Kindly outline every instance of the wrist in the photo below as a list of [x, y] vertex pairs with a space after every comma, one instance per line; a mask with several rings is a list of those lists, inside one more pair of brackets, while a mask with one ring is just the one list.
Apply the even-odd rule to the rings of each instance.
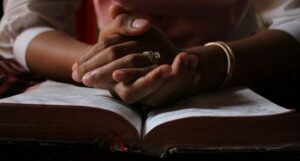
[[215, 42], [210, 42], [205, 44], [204, 46], [215, 46], [223, 50], [223, 53], [226, 57], [226, 74], [224, 78], [217, 88], [217, 89], [221, 89], [227, 86], [231, 80], [233, 73], [233, 72], [235, 68], [235, 56], [233, 51], [230, 46], [225, 43], [221, 41], [217, 41]]
[[218, 87], [219, 87], [222, 82], [226, 76], [226, 70], [227, 66], [226, 61], [226, 55], [222, 52], [225, 52], [220, 48], [216, 46], [201, 46], [201, 47], [186, 49], [189, 53], [196, 55], [198, 57], [199, 61], [197, 68], [198, 73], [201, 75], [201, 81], [197, 84], [196, 84], [194, 88], [195, 90], [195, 94], [199, 93], [200, 92], [209, 92], [216, 89]]

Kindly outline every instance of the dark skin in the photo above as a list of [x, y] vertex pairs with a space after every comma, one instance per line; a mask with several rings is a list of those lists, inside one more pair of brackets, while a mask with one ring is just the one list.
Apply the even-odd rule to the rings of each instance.
[[[187, 49], [180, 49], [178, 53], [170, 54], [175, 59], [164, 65], [154, 66], [150, 66], [146, 59], [140, 57], [141, 43], [145, 47], [141, 49], [151, 48], [156, 41], [147, 42], [147, 40], [157, 39], [161, 42], [168, 42], [160, 47], [162, 51], [166, 51], [174, 46], [169, 44], [170, 41], [165, 36], [157, 37], [160, 32], [150, 25], [146, 23], [145, 27], [135, 34], [129, 36], [127, 32], [123, 33], [117, 28], [122, 28], [122, 25], [116, 26], [109, 26], [106, 30], [110, 32], [104, 37], [114, 39], [113, 43], [105, 45], [101, 51], [95, 53], [88, 60], [99, 55], [104, 55], [108, 56], [110, 54], [100, 54], [106, 49], [118, 44], [123, 44], [125, 49], [129, 45], [125, 42], [135, 41], [139, 47], [137, 51], [132, 46], [126, 51], [124, 55], [120, 55], [100, 65], [95, 65], [93, 69], [83, 71], [77, 80], [82, 80], [85, 85], [104, 88], [112, 90], [124, 101], [128, 103], [133, 103], [137, 102], [156, 107], [173, 101], [179, 98], [193, 95], [213, 89], [218, 86], [226, 74], [226, 58], [224, 53], [219, 47], [215, 46], [204, 47], [200, 46]], [[256, 86], [286, 74], [293, 70], [299, 69], [300, 59], [300, 45], [295, 39], [285, 32], [277, 30], [266, 30], [247, 38], [227, 43], [234, 51], [236, 59], [236, 67], [232, 78], [227, 86], [247, 85], [252, 86]], [[77, 62], [77, 65], [73, 66], [73, 71], [77, 71], [87, 60], [79, 61], [80, 57], [90, 56], [89, 52], [94, 47], [77, 41], [61, 33], [54, 31], [41, 34], [30, 43], [27, 53], [27, 61], [31, 71], [57, 80], [66, 81], [71, 81], [72, 70], [71, 70], [73, 63]], [[110, 82], [107, 84], [98, 85], [100, 81], [88, 82], [88, 80], [100, 80], [105, 77], [98, 77], [91, 78], [89, 73], [93, 71], [101, 76], [101, 72], [108, 74]], [[146, 34], [150, 31], [157, 32], [156, 37], [152, 34]], [[155, 37], [147, 38], [139, 38], [147, 35]], [[128, 18], [127, 21], [132, 23], [132, 19]], [[50, 43], [53, 48], [48, 48]], [[116, 56], [121, 53], [115, 53]], [[188, 93], [183, 95], [180, 93]]]
[[[125, 28], [129, 23], [124, 24], [119, 24], [119, 22], [132, 21], [133, 17], [125, 14], [117, 16], [115, 20], [111, 23], [104, 27], [105, 29], [101, 33], [100, 39], [103, 43], [95, 50], [93, 49], [87, 54], [78, 60], [76, 64], [73, 67], [74, 70], [73, 77], [74, 80], [79, 82], [83, 81], [84, 84], [89, 86], [91, 85], [98, 88], [113, 88], [114, 84], [110, 78], [114, 70], [121, 68], [139, 68], [138, 70], [139, 72], [133, 75], [129, 76], [128, 75], [121, 81], [125, 81], [128, 83], [136, 80], [139, 76], [143, 76], [155, 67], [150, 63], [147, 57], [141, 54], [143, 51], [147, 51], [151, 50], [160, 51], [161, 55], [161, 59], [159, 60], [159, 64], [171, 64], [175, 57], [180, 51], [179, 49], [175, 47], [167, 37], [157, 29], [151, 26], [146, 31], [142, 36], [135, 36], [133, 40], [132, 35], [125, 36], [121, 36], [119, 32], [126, 29], [117, 29], [120, 28]], [[108, 28], [112, 28], [109, 32], [113, 33], [113, 34], [106, 36], [107, 34]], [[97, 74], [88, 80], [86, 75], [92, 75]], [[115, 61], [115, 65], [109, 65], [109, 62]], [[119, 76], [114, 78], [117, 79], [120, 77], [120, 74], [116, 74]], [[111, 27], [111, 25], [120, 26], [118, 27]], [[148, 43], [150, 42], [156, 42], [154, 43]], [[141, 67], [147, 67], [142, 69]], [[120, 59], [123, 57], [125, 59]]]

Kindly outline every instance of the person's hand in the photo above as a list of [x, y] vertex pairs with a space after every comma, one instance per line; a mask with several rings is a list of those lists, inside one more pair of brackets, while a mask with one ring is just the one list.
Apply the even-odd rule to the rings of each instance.
[[134, 75], [140, 71], [133, 69], [121, 69], [117, 70], [113, 73], [115, 80], [117, 77], [118, 83], [115, 85], [114, 90], [115, 94], [118, 95], [121, 100], [129, 104], [134, 103], [140, 103], [151, 107], [155, 107], [167, 104], [174, 101], [179, 98], [183, 98], [192, 95], [194, 91], [193, 88], [198, 84], [200, 80], [200, 76], [197, 72], [196, 68], [198, 63], [198, 59], [196, 56], [185, 53], [180, 53], [175, 59], [171, 66], [167, 65], [163, 65], [156, 68], [144, 76], [139, 78], [132, 83], [128, 84], [126, 77], [119, 77], [118, 74], [123, 73], [120, 75]]
[[[109, 89], [115, 84], [111, 77], [113, 71], [122, 68], [135, 68], [148, 67], [143, 69], [136, 75], [132, 75], [132, 77], [128, 77], [129, 80], [134, 80], [150, 71], [153, 67], [147, 56], [143, 55], [143, 51], [158, 51], [162, 57], [158, 63], [162, 64], [166, 63], [171, 64], [174, 58], [179, 51], [169, 40], [166, 36], [153, 26], [148, 29], [143, 35], [133, 37], [133, 35], [127, 36], [121, 36], [120, 34], [128, 35], [133, 32], [126, 32], [129, 30], [128, 23], [134, 21], [134, 17], [125, 14], [121, 14], [114, 19], [113, 23], [108, 24], [106, 30], [110, 31], [100, 34], [100, 40], [105, 43], [95, 52], [94, 48], [80, 59], [73, 68], [73, 80], [82, 81], [87, 86]], [[106, 34], [109, 33], [114, 33], [118, 32], [119, 34]], [[144, 22], [141, 18], [136, 20]], [[121, 57], [125, 57], [125, 59], [120, 59]], [[114, 31], [110, 29], [114, 27]], [[107, 39], [104, 42], [103, 39]]]
[[116, 17], [113, 21], [102, 28], [100, 33], [98, 42], [88, 51], [73, 65], [72, 70], [73, 70], [72, 77], [74, 81], [81, 82], [83, 75], [98, 67], [103, 66], [119, 58], [134, 52], [138, 50], [144, 50], [143, 48], [137, 49], [138, 44], [133, 41], [129, 41], [129, 38], [125, 36], [121, 36], [120, 34], [130, 36], [140, 35], [149, 29], [150, 25], [148, 21], [143, 19], [137, 19], [131, 16], [125, 15], [127, 14], [123, 14]]

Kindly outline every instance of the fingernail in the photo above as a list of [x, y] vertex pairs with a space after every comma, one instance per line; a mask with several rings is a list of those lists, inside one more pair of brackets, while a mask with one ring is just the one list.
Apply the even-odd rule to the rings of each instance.
[[75, 71], [77, 69], [78, 65], [78, 63], [74, 63], [72, 66], [72, 71]]
[[81, 80], [77, 71], [78, 70], [76, 70], [72, 72], [72, 78], [74, 81], [81, 82]]
[[135, 19], [132, 23], [132, 27], [135, 28], [141, 28], [147, 25], [148, 23], [148, 21], [144, 19]]
[[170, 67], [168, 68], [164, 68], [162, 72], [162, 76], [165, 78], [168, 78], [170, 76], [172, 71]]
[[91, 73], [88, 73], [84, 75], [82, 79], [82, 82], [86, 85], [90, 85], [91, 83]]

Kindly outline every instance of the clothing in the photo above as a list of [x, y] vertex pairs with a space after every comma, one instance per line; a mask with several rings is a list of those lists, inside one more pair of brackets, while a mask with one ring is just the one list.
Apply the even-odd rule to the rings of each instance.
[[[300, 42], [300, 0], [258, 0], [254, 1], [240, 0], [224, 0], [211, 1], [205, 1], [193, 0], [182, 2], [182, 0], [150, 0], [146, 1], [136, 0], [94, 0], [95, 6], [97, 12], [100, 28], [110, 20], [108, 13], [108, 8], [112, 3], [116, 3], [135, 13], [137, 17], [148, 18], [152, 23], [156, 25], [168, 35], [174, 43], [181, 47], [186, 47], [200, 45], [208, 41], [222, 40], [225, 41], [236, 39], [251, 35], [258, 31], [258, 27], [254, 10], [252, 6], [254, 4], [259, 7], [259, 3], [273, 4], [270, 9], [265, 10], [261, 9], [259, 13], [261, 13], [263, 22], [272, 29], [282, 30], [292, 35]], [[17, 60], [24, 69], [28, 69], [25, 57], [27, 47], [30, 41], [36, 36], [43, 32], [51, 30], [59, 30], [74, 36], [72, 33], [72, 19], [81, 4], [81, 0], [4, 0], [4, 15], [0, 24], [0, 56], [4, 59]]]
[[[1, 21], [0, 28], [0, 55], [9, 59], [14, 58], [13, 51], [13, 46], [17, 37], [25, 30], [38, 26], [48, 26], [65, 32], [70, 34], [72, 29], [70, 25], [75, 12], [80, 6], [80, 0], [9, 0], [11, 1], [4, 0], [4, 8], [5, 14]], [[126, 8], [134, 11], [145, 17], [149, 16], [142, 13], [140, 10], [146, 10], [150, 5], [151, 9], [159, 8], [155, 11], [153, 21], [159, 21], [158, 18], [164, 18], [161, 15], [174, 20], [174, 16], [184, 15], [182, 19], [178, 20], [173, 23], [168, 20], [164, 20], [162, 24], [157, 23], [168, 33], [177, 44], [181, 41], [186, 42], [183, 46], [198, 45], [204, 41], [199, 37], [204, 37], [201, 31], [205, 28], [209, 28], [213, 27], [200, 24], [194, 25], [194, 32], [189, 32], [184, 29], [187, 25], [191, 26], [197, 19], [215, 19], [219, 17], [196, 16], [196, 20], [192, 15], [195, 11], [199, 12], [197, 8], [200, 5], [205, 5], [203, 1], [196, 2], [196, 0], [184, 3], [185, 7], [192, 11], [188, 13], [184, 14], [184, 10], [174, 13], [174, 10], [178, 10], [183, 5], [180, 0], [172, 1], [173, 9], [167, 1], [162, 2], [158, 0], [147, 1], [140, 4], [138, 0], [93, 0], [99, 4], [95, 5], [98, 10], [98, 14], [101, 20], [100, 26], [108, 21], [108, 6], [115, 2], [126, 7]], [[264, 0], [263, 3], [268, 4], [272, 4], [273, 7], [266, 12], [261, 12], [264, 20], [272, 28], [286, 31], [296, 38], [300, 43], [300, 7], [300, 1], [296, 0]], [[257, 31], [253, 10], [247, 9], [249, 2], [242, 4], [238, 1], [234, 0], [222, 1], [218, 3], [227, 3], [233, 10], [235, 14], [227, 16], [227, 19], [232, 18], [234, 22], [223, 22], [222, 28], [226, 28], [230, 33], [221, 34], [220, 26], [216, 26], [211, 32], [215, 35], [223, 35], [220, 37], [216, 36], [208, 37], [206, 41], [221, 39], [228, 40], [239, 38], [252, 34]], [[184, 30], [180, 33], [178, 29], [171, 30], [169, 26], [176, 26]], [[183, 23], [186, 17], [191, 17], [192, 23], [187, 22]], [[161, 3], [164, 7], [158, 8], [156, 3]], [[191, 41], [186, 38], [192, 39], [191, 37], [197, 37]], [[206, 5], [212, 5], [209, 0]], [[243, 8], [243, 12], [239, 11], [239, 8]], [[216, 14], [221, 16], [220, 11]], [[202, 35], [196, 33], [198, 30]], [[217, 4], [218, 7], [224, 4]], [[17, 60], [24, 60], [23, 57]], [[227, 10], [224, 6], [222, 10]], [[20, 62], [24, 67], [24, 62]], [[135, 7], [132, 3], [136, 3]], [[259, 3], [258, 0], [254, 3]], [[167, 10], [166, 8], [172, 8]]]
[[261, 1], [263, 0], [256, 0], [255, 3], [257, 13], [260, 17], [265, 26], [269, 27], [271, 29], [283, 30], [291, 35], [299, 42], [300, 42], [300, 1], [298, 0], [267, 0]]
[[[8, 1], [4, 0], [4, 15], [1, 20], [0, 27], [0, 98], [17, 94], [24, 91], [28, 87], [38, 83], [43, 80], [42, 79], [34, 75], [26, 70], [26, 66], [25, 55], [28, 44], [35, 36], [42, 32], [49, 30], [49, 26], [58, 30], [68, 31], [71, 20], [69, 14], [75, 12], [75, 9], [79, 7], [80, 3], [73, 3], [77, 0], [62, 1], [58, 0], [34, 0], [30, 1], [26, 0], [10, 0]], [[29, 31], [35, 26], [48, 26], [47, 30], [36, 29], [39, 31]], [[25, 36], [18, 36], [22, 33], [25, 33]], [[14, 48], [14, 45], [21, 47]], [[48, 10], [49, 7], [55, 9]], [[19, 43], [15, 42], [20, 39]], [[18, 54], [12, 54], [14, 53], [20, 53]]]
[[182, 3], [180, 0], [166, 0], [162, 1], [156, 0], [147, 1], [129, 0], [117, 0], [113, 1], [101, 0], [94, 0], [97, 14], [100, 20], [99, 26], [102, 27], [103, 25], [111, 20], [108, 9], [112, 4], [117, 4], [125, 8], [136, 15], [135, 16], [148, 19], [153, 24], [159, 28], [178, 46], [182, 48], [201, 45], [208, 41], [221, 40], [226, 41], [247, 36], [256, 32], [257, 32], [256, 19], [255, 15], [248, 0], [239, 1], [233, 0], [224, 0], [212, 5], [210, 1], [203, 1], [195, 0]]

